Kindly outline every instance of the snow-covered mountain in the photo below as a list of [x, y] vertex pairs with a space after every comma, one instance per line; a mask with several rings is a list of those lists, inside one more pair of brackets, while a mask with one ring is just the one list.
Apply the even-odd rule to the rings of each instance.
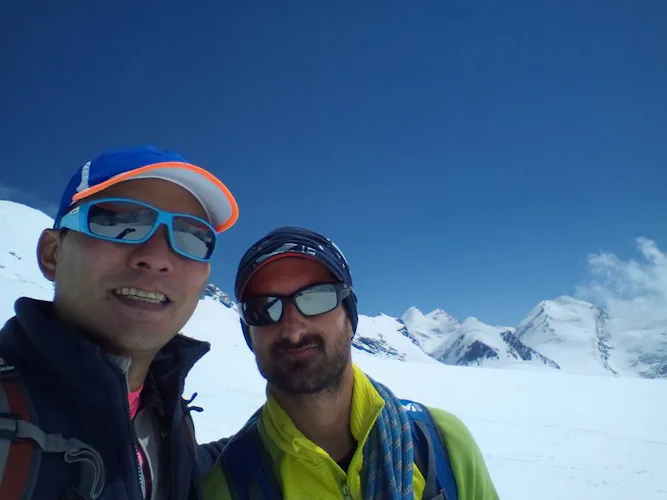
[[559, 368], [558, 363], [541, 354], [534, 349], [524, 344], [514, 333], [516, 329], [512, 327], [498, 327], [485, 324], [474, 317], [470, 317], [461, 322], [441, 309], [437, 309], [426, 315], [412, 306], [402, 317], [409, 331], [419, 340], [424, 351], [445, 364], [460, 365], [473, 365], [495, 367], [525, 367], [529, 365], [539, 367]]
[[436, 359], [446, 364], [463, 365], [481, 365], [493, 367], [508, 367], [519, 364], [523, 367], [526, 363], [538, 366], [545, 366], [556, 369], [560, 368], [558, 364], [526, 345], [508, 329], [503, 329], [486, 325], [475, 318], [467, 318], [461, 325], [453, 342], [446, 344]]
[[609, 362], [610, 353], [614, 348], [610, 335], [606, 328], [609, 317], [607, 313], [591, 304], [568, 296], [562, 296], [552, 300], [542, 301], [533, 309], [517, 328], [516, 337], [549, 358], [559, 360], [562, 369], [587, 374], [617, 374], [618, 372]]
[[423, 351], [419, 343], [410, 333], [403, 322], [387, 315], [381, 314], [375, 317], [360, 315], [356, 334], [353, 340], [353, 346], [359, 350], [379, 357], [395, 359], [403, 361], [436, 362], [435, 360]]
[[[591, 304], [571, 297], [564, 296], [540, 302], [516, 328], [491, 326], [471, 317], [461, 322], [439, 310], [425, 316], [413, 307], [404, 319], [410, 331], [419, 333], [427, 342], [429, 354], [445, 364], [522, 368], [532, 367], [564, 370], [573, 373], [615, 375], [619, 373], [610, 361], [610, 354], [615, 348], [606, 325], [609, 320], [607, 313]], [[432, 326], [433, 321], [429, 319], [435, 312], [439, 318], [445, 317], [448, 328], [444, 335], [441, 325]], [[642, 375], [636, 371], [628, 374]]]
[[201, 298], [210, 297], [219, 302], [223, 305], [228, 308], [233, 308], [235, 304], [229, 295], [214, 284], [210, 284], [206, 286]]
[[587, 302], [568, 296], [563, 296], [540, 302], [517, 327], [490, 326], [472, 317], [461, 321], [439, 308], [426, 315], [413, 306], [401, 317], [408, 330], [419, 342], [424, 351], [441, 362], [454, 365], [473, 365], [500, 368], [535, 368], [558, 369], [573, 373], [586, 374], [636, 376], [648, 378], [667, 377], [667, 325], [647, 325], [643, 328], [630, 328], [624, 325], [619, 327], [620, 319], [611, 317], [607, 312]]
[[441, 309], [437, 309], [426, 315], [414, 307], [410, 307], [401, 318], [411, 334], [417, 339], [422, 349], [428, 354], [437, 356], [437, 352], [459, 328], [460, 324], [458, 320], [446, 312]]

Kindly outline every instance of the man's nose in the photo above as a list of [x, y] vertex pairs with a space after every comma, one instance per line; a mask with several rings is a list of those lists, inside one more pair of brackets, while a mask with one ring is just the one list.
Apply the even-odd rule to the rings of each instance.
[[281, 331], [282, 336], [296, 340], [304, 334], [307, 333], [307, 325], [304, 317], [292, 303], [283, 304], [283, 312], [280, 323]]
[[156, 231], [149, 240], [136, 246], [130, 256], [129, 263], [132, 268], [139, 270], [164, 274], [170, 274], [173, 270], [173, 265], [174, 253], [169, 244], [167, 231], [165, 227], [161, 225]]

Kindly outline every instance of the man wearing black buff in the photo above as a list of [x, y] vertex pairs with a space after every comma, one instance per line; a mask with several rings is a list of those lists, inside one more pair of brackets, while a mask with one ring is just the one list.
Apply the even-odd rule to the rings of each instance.
[[260, 373], [267, 381], [267, 401], [232, 439], [204, 481], [205, 500], [297, 498], [333, 498], [375, 500], [389, 499], [412, 500], [498, 499], [497, 494], [480, 451], [466, 426], [450, 413], [398, 398], [385, 386], [369, 377], [352, 362], [351, 347], [357, 324], [357, 300], [348, 263], [339, 248], [324, 236], [304, 228], [284, 227], [271, 232], [251, 247], [242, 258], [238, 269], [235, 289], [243, 332], [247, 343], [254, 353]]

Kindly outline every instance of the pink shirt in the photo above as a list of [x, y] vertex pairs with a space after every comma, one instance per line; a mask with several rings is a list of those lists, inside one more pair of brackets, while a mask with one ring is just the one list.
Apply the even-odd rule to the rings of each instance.
[[138, 389], [138, 390], [133, 392], [129, 392], [128, 396], [130, 408], [130, 418], [133, 419], [138, 411], [140, 405], [140, 401], [141, 395], [143, 388], [143, 386]]

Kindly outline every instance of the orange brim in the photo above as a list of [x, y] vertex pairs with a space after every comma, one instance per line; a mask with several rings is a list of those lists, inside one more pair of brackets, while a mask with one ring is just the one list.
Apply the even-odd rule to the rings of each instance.
[[163, 162], [145, 166], [113, 177], [102, 183], [86, 189], [74, 195], [72, 201], [75, 202], [88, 197], [119, 183], [154, 170], [171, 168], [191, 171], [202, 176], [216, 187], [224, 196], [229, 204], [231, 213], [229, 217], [223, 222], [215, 227], [216, 232], [220, 233], [230, 228], [237, 222], [239, 215], [239, 210], [238, 205], [234, 197], [228, 188], [217, 178], [209, 172], [202, 168], [189, 163], [177, 162]]

